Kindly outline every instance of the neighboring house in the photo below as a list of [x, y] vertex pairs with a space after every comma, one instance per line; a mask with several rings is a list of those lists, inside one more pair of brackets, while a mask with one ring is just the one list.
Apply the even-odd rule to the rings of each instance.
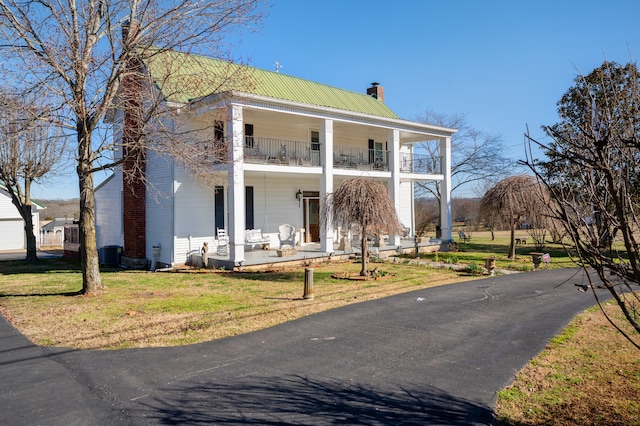
[[[11, 196], [4, 185], [0, 183], [0, 250], [19, 250], [26, 249], [25, 223], [17, 209], [11, 200]], [[34, 232], [37, 242], [38, 231], [40, 228], [40, 211], [46, 207], [32, 200], [32, 212]]]
[[[209, 147], [220, 141], [228, 142], [228, 157], [211, 166], [209, 172], [218, 177], [216, 187], [204, 187], [174, 160], [149, 152], [146, 157], [146, 177], [152, 191], [139, 184], [132, 193], [123, 184], [122, 171], [117, 171], [97, 187], [95, 193], [98, 248], [115, 245], [124, 246], [123, 259], [151, 259], [154, 246], [160, 247], [159, 262], [171, 265], [187, 262], [207, 241], [210, 251], [215, 251], [218, 229], [224, 229], [228, 235], [228, 260], [233, 266], [242, 265], [245, 259], [246, 230], [258, 229], [277, 246], [278, 225], [289, 224], [295, 226], [298, 244], [319, 243], [319, 253], [332, 253], [340, 235], [337, 230], [323, 225], [320, 216], [320, 204], [324, 195], [332, 192], [342, 180], [363, 176], [386, 183], [401, 222], [412, 236], [415, 230], [414, 207], [414, 181], [442, 181], [442, 240], [451, 240], [450, 163], [451, 135], [457, 131], [400, 119], [384, 102], [384, 89], [375, 82], [364, 94], [340, 89], [274, 72], [242, 66], [251, 73], [252, 86], [244, 91], [222, 86], [214, 94], [201, 84], [199, 73], [210, 73], [221, 67], [236, 66], [214, 59], [171, 51], [164, 53], [167, 59], [148, 64], [146, 69], [168, 103], [182, 107], [182, 116], [197, 122], [215, 124], [215, 136]], [[439, 161], [413, 153], [415, 143], [424, 141], [436, 144], [441, 154]], [[157, 63], [171, 62], [181, 76], [192, 76], [193, 81], [172, 82]], [[116, 138], [122, 138], [128, 129], [121, 130], [125, 111], [114, 111], [111, 117]], [[400, 236], [390, 235], [388, 246], [400, 246]]]
[[73, 218], [56, 218], [47, 223], [42, 225], [40, 232], [40, 240], [41, 244], [49, 246], [63, 246], [64, 238], [64, 233], [65, 225], [73, 224], [75, 219]]

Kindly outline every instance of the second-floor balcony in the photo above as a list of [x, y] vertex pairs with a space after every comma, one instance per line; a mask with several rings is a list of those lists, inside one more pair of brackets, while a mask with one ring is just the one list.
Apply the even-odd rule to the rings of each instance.
[[[317, 167], [323, 166], [320, 154], [320, 144], [316, 142], [301, 141], [259, 137], [245, 137], [244, 158], [245, 163], [272, 165], [299, 166]], [[333, 167], [337, 169], [384, 171], [390, 171], [389, 162], [390, 154], [387, 150], [337, 146], [333, 147]], [[430, 156], [407, 153], [400, 153], [399, 162], [401, 172], [406, 173], [435, 174], [441, 173], [441, 163], [440, 158], [434, 158]]]

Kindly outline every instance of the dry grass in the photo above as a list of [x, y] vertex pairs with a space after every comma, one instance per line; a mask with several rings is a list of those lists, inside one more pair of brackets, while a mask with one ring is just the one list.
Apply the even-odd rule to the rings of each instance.
[[[501, 425], [640, 425], [640, 359], [638, 351], [617, 332], [607, 321], [601, 311], [593, 309], [574, 320], [561, 335], [552, 340], [546, 349], [518, 374], [514, 383], [499, 393], [495, 409]], [[608, 312], [620, 319], [619, 324], [625, 325], [616, 306], [607, 305]]]
[[315, 267], [314, 281], [315, 299], [303, 301], [304, 270], [264, 273], [236, 273], [220, 272], [186, 273], [109, 272], [102, 274], [107, 288], [101, 296], [70, 296], [65, 293], [81, 287], [79, 273], [58, 271], [49, 273], [24, 274], [0, 276], [0, 311], [17, 328], [36, 344], [59, 346], [81, 349], [103, 349], [169, 346], [200, 342], [261, 329], [315, 313], [354, 303], [433, 286], [470, 279], [448, 270], [434, 270], [420, 266], [386, 264], [380, 268], [392, 274], [379, 279], [361, 282], [331, 278], [335, 272], [357, 273], [360, 264], [346, 263]]

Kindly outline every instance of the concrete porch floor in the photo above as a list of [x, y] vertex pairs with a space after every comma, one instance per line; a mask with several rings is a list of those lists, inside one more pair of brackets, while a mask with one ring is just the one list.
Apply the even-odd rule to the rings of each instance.
[[[228, 255], [220, 255], [212, 252], [207, 255], [207, 268], [237, 270], [242, 269], [255, 270], [287, 267], [304, 266], [336, 260], [341, 260], [360, 255], [361, 251], [358, 247], [354, 247], [350, 250], [337, 250], [339, 244], [335, 244], [335, 251], [331, 253], [322, 252], [319, 243], [307, 243], [295, 247], [297, 253], [287, 256], [279, 256], [277, 249], [257, 249], [245, 251], [245, 261], [239, 265], [230, 260]], [[369, 246], [370, 255], [384, 258], [400, 254], [414, 254], [416, 246], [413, 239], [403, 239], [400, 246], [389, 246], [377, 247]], [[420, 253], [449, 250], [449, 242], [433, 240], [432, 241], [418, 244], [418, 249]]]

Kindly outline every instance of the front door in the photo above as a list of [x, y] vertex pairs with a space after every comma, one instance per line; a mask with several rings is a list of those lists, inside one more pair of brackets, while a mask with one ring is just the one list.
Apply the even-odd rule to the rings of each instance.
[[319, 198], [304, 198], [304, 212], [305, 242], [320, 242], [320, 202]]

